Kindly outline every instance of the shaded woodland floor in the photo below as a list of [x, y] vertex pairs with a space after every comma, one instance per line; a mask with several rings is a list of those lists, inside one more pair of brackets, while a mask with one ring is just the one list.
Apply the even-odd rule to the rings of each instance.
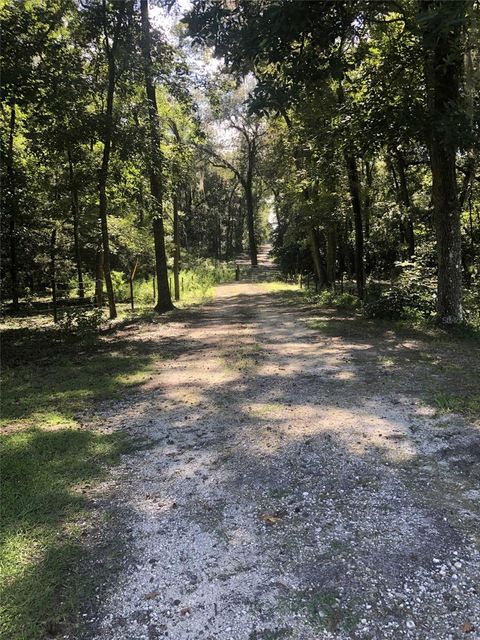
[[295, 306], [296, 292], [272, 292], [267, 285], [239, 284], [219, 286], [216, 300], [188, 320], [126, 327], [123, 338], [145, 353], [163, 353], [154, 372], [137, 393], [95, 415], [110, 429], [149, 439], [150, 447], [127, 457], [98, 492], [108, 498], [126, 549], [124, 564], [111, 585], [98, 592], [97, 602], [84, 614], [84, 625], [70, 638], [127, 639], [138, 638], [213, 639], [415, 638], [430, 639], [480, 637], [480, 585], [479, 524], [480, 436], [475, 416], [441, 413], [442, 402], [461, 385], [471, 400], [478, 384], [478, 345], [439, 341], [412, 331], [407, 335], [356, 318]]

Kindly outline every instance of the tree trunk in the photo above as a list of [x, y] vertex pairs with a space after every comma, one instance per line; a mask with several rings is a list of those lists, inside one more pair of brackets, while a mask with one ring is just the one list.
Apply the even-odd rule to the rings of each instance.
[[319, 244], [317, 231], [311, 222], [308, 227], [308, 233], [310, 248], [311, 253], [316, 277], [320, 288], [325, 285], [326, 276], [325, 278], [325, 271], [322, 262], [320, 252], [320, 248]]
[[235, 254], [238, 255], [243, 252], [243, 239], [244, 231], [245, 215], [244, 210], [241, 203], [238, 214], [236, 221], [235, 228], [235, 244], [234, 248], [235, 250]]
[[14, 161], [14, 152], [13, 147], [16, 122], [16, 105], [12, 99], [10, 106], [10, 119], [9, 136], [7, 160], [7, 169], [9, 180], [10, 220], [9, 224], [10, 256], [10, 266], [11, 286], [12, 306], [14, 311], [18, 311], [19, 305], [18, 280], [17, 249], [17, 200]]
[[360, 299], [364, 299], [365, 291], [364, 258], [363, 225], [362, 222], [362, 209], [360, 185], [356, 159], [351, 150], [345, 148], [344, 155], [347, 169], [347, 173], [351, 202], [354, 215], [355, 243], [355, 271], [357, 290], [357, 294]]
[[465, 3], [460, 0], [422, 0], [420, 5], [423, 12], [423, 42], [425, 57], [425, 71], [431, 129], [430, 138], [430, 153], [432, 176], [432, 196], [437, 249], [438, 271], [437, 302], [437, 319], [441, 324], [452, 325], [462, 322], [461, 228], [456, 176], [456, 160], [457, 142], [455, 138], [456, 114], [460, 109], [460, 78], [462, 70], [463, 53], [461, 43], [461, 25], [465, 18]]
[[365, 168], [365, 177], [366, 183], [365, 194], [364, 217], [364, 227], [365, 239], [369, 240], [370, 232], [370, 217], [372, 200], [371, 196], [371, 192], [373, 180], [373, 163], [366, 160], [364, 164]]
[[111, 48], [108, 41], [107, 28], [107, 15], [106, 0], [103, 0], [102, 4], [103, 10], [103, 23], [105, 34], [105, 49], [108, 66], [108, 76], [107, 99], [105, 118], [106, 122], [103, 140], [104, 147], [103, 148], [102, 163], [99, 172], [98, 188], [99, 192], [99, 214], [101, 226], [101, 231], [103, 254], [103, 268], [109, 306], [109, 311], [110, 319], [114, 319], [117, 316], [110, 265], [110, 254], [107, 213], [108, 211], [108, 204], [106, 190], [108, 175], [113, 125], [113, 106], [116, 76], [115, 63], [115, 39]]
[[50, 255], [51, 282], [52, 297], [53, 315], [54, 322], [57, 323], [58, 321], [57, 296], [56, 269], [56, 229], [53, 229], [51, 234]]
[[177, 196], [173, 196], [173, 225], [174, 247], [174, 260], [173, 264], [174, 280], [174, 297], [176, 301], [180, 301], [180, 286], [179, 282], [180, 264], [180, 240], [179, 227], [178, 204]]
[[399, 190], [400, 202], [404, 211], [404, 229], [405, 237], [408, 247], [408, 254], [411, 258], [415, 253], [414, 227], [411, 212], [411, 203], [406, 174], [406, 164], [403, 155], [398, 151], [396, 155], [399, 180]]
[[253, 195], [253, 176], [249, 166], [248, 175], [244, 185], [246, 198], [247, 221], [249, 242], [249, 251], [252, 267], [256, 267], [258, 263], [257, 256], [257, 249], [255, 235], [255, 215]]
[[150, 186], [155, 208], [153, 223], [153, 231], [155, 250], [155, 259], [157, 282], [157, 301], [154, 309], [160, 313], [173, 309], [168, 280], [168, 275], [163, 217], [163, 189], [161, 173], [162, 167], [162, 160], [160, 146], [160, 129], [152, 68], [150, 34], [150, 26], [148, 12], [148, 0], [140, 0], [142, 39], [141, 45], [143, 57], [145, 80], [149, 119], [150, 137], [150, 155], [149, 160]]
[[336, 228], [334, 224], [330, 224], [327, 230], [327, 281], [331, 286], [335, 287], [336, 271]]
[[83, 301], [85, 296], [81, 258], [79, 236], [79, 211], [78, 188], [76, 182], [71, 150], [68, 149], [69, 174], [70, 180], [71, 202], [73, 227], [74, 249], [76, 267], [77, 271], [78, 285], [78, 296], [81, 301]]
[[95, 291], [95, 300], [96, 306], [100, 308], [103, 307], [103, 272], [104, 274], [103, 265], [103, 252], [101, 244], [97, 249], [96, 256], [96, 268]]

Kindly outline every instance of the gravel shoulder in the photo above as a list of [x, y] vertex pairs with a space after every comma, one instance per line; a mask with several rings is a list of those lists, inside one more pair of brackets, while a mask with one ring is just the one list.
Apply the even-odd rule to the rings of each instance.
[[[128, 560], [107, 592], [86, 615], [83, 630], [71, 638], [106, 640], [169, 640], [382, 639], [454, 640], [480, 638], [480, 424], [457, 415], [441, 416], [425, 400], [425, 388], [440, 383], [441, 369], [429, 360], [427, 347], [386, 332], [377, 344], [349, 326], [352, 321], [325, 314], [318, 329], [310, 312], [280, 303], [262, 284], [220, 285], [215, 300], [190, 317], [125, 329], [126, 337], [165, 351], [149, 381], [134, 394], [103, 409], [102, 418], [109, 429], [124, 429], [152, 444], [123, 459], [103, 488], [111, 496], [126, 545]], [[471, 363], [478, 363], [478, 349], [471, 352]]]

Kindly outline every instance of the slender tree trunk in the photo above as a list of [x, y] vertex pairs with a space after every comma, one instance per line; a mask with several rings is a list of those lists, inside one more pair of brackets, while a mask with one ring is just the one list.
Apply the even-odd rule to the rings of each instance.
[[320, 251], [320, 247], [318, 239], [318, 235], [317, 231], [311, 222], [308, 227], [308, 234], [310, 249], [314, 266], [315, 274], [318, 281], [319, 287], [324, 287], [326, 279], [324, 267], [322, 263]]
[[336, 272], [336, 246], [337, 242], [336, 235], [336, 229], [335, 224], [329, 224], [327, 231], [327, 280], [330, 285], [335, 286]]
[[401, 153], [398, 151], [396, 155], [399, 180], [399, 192], [401, 204], [405, 214], [404, 221], [404, 227], [405, 237], [408, 247], [408, 252], [409, 258], [415, 254], [415, 249], [414, 228], [411, 211], [411, 201], [407, 183], [405, 159]]
[[456, 176], [456, 159], [457, 145], [455, 133], [455, 111], [460, 109], [460, 78], [462, 70], [463, 54], [461, 43], [461, 25], [465, 18], [465, 3], [461, 0], [421, 0], [420, 5], [424, 20], [423, 42], [425, 57], [425, 68], [429, 113], [431, 123], [430, 150], [432, 177], [432, 195], [437, 246], [438, 272], [437, 301], [437, 319], [441, 324], [450, 325], [462, 322], [461, 228]]
[[257, 256], [257, 249], [255, 235], [255, 214], [253, 192], [253, 178], [252, 171], [249, 166], [247, 178], [244, 185], [246, 198], [247, 221], [249, 244], [249, 250], [252, 267], [256, 267], [258, 263]]
[[96, 274], [95, 285], [95, 303], [97, 307], [102, 308], [103, 306], [103, 276], [104, 272], [103, 265], [103, 252], [101, 242], [97, 249], [96, 256], [95, 270]]
[[77, 271], [78, 285], [78, 296], [81, 301], [85, 298], [81, 257], [79, 237], [79, 208], [78, 189], [75, 177], [74, 165], [70, 148], [68, 149], [69, 175], [70, 180], [71, 202], [73, 227], [74, 249], [76, 267]]
[[107, 99], [105, 117], [106, 121], [103, 139], [103, 151], [101, 167], [99, 171], [98, 189], [99, 191], [99, 215], [100, 219], [103, 254], [103, 267], [109, 307], [109, 311], [110, 319], [114, 319], [117, 315], [112, 281], [111, 277], [110, 258], [110, 252], [108, 228], [108, 203], [106, 191], [109, 167], [113, 126], [113, 106], [116, 76], [115, 61], [115, 38], [112, 47], [108, 41], [107, 26], [107, 15], [106, 0], [102, 1], [105, 38], [105, 49], [108, 66], [108, 76]]
[[243, 252], [243, 241], [245, 218], [245, 212], [241, 203], [235, 227], [235, 254], [238, 255]]
[[11, 286], [12, 306], [14, 311], [18, 311], [19, 305], [18, 278], [17, 251], [17, 199], [14, 160], [14, 138], [16, 123], [16, 106], [13, 99], [10, 105], [10, 122], [7, 161], [7, 168], [9, 183], [10, 217], [9, 225], [10, 255], [10, 266]]
[[169, 287], [163, 216], [163, 189], [161, 172], [162, 168], [162, 160], [160, 146], [160, 128], [153, 76], [151, 55], [150, 26], [148, 12], [148, 0], [140, 0], [142, 39], [141, 43], [144, 65], [145, 85], [148, 107], [150, 134], [150, 155], [149, 160], [150, 184], [151, 192], [155, 205], [155, 211], [153, 221], [153, 231], [155, 250], [155, 259], [157, 282], [157, 301], [154, 309], [160, 313], [173, 309]]
[[344, 154], [347, 170], [347, 174], [351, 201], [354, 217], [355, 241], [355, 271], [357, 290], [357, 294], [360, 299], [363, 299], [365, 294], [364, 253], [361, 193], [356, 159], [350, 149], [345, 149]]
[[370, 235], [370, 219], [372, 199], [371, 196], [371, 192], [373, 180], [373, 163], [366, 160], [364, 164], [365, 166], [365, 179], [366, 183], [365, 194], [364, 217], [364, 231], [365, 239], [368, 240]]
[[179, 227], [178, 204], [177, 196], [173, 196], [173, 224], [174, 246], [174, 259], [173, 263], [174, 281], [174, 296], [176, 301], [180, 301], [180, 285], [179, 281], [180, 265], [180, 240]]
[[53, 229], [51, 234], [50, 253], [51, 286], [52, 295], [53, 317], [55, 323], [59, 322], [58, 321], [57, 296], [56, 267], [56, 229]]

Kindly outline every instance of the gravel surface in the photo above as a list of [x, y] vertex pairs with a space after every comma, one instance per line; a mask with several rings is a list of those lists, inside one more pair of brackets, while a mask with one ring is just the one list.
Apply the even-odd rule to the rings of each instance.
[[165, 344], [166, 356], [140, 391], [104, 409], [103, 418], [111, 429], [127, 429], [134, 435], [148, 438], [152, 445], [127, 457], [112, 473], [109, 484], [125, 536], [127, 562], [108, 589], [85, 617], [84, 630], [71, 637], [104, 640], [170, 640], [387, 639], [451, 640], [480, 638], [480, 559], [479, 548], [480, 427], [457, 416], [441, 417], [424, 401], [421, 391], [425, 385], [415, 366], [395, 367], [384, 353], [417, 356], [417, 345], [400, 341], [387, 331], [381, 345], [350, 331], [320, 331], [309, 328], [309, 312], [280, 303], [260, 284], [240, 284], [219, 286], [217, 298], [187, 322], [176, 321], [129, 328], [129, 339], [154, 345]]

